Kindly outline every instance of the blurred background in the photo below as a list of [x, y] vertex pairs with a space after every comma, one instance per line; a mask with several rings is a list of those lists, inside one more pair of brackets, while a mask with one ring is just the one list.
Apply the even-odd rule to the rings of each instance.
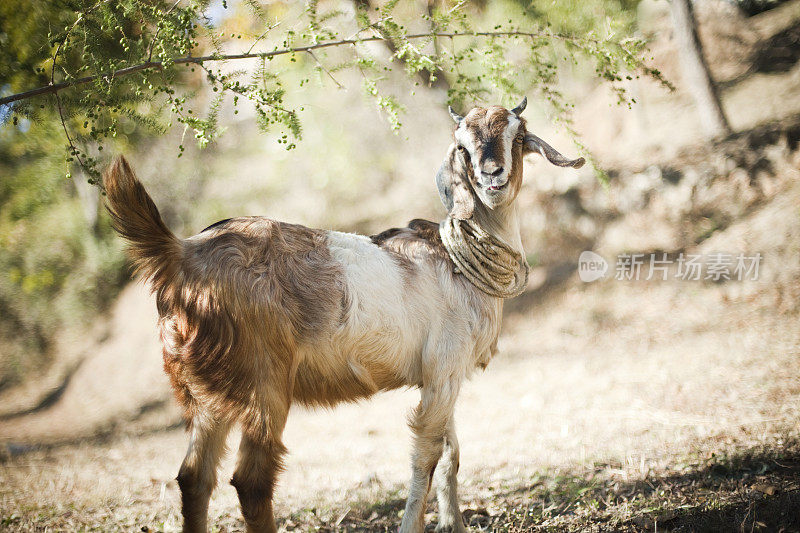
[[[698, 100], [697, 77], [685, 62], [673, 5], [663, 0], [540, 2], [525, 6], [560, 29], [589, 32], [609, 21], [649, 42], [648, 64], [660, 70], [675, 91], [645, 77], [624, 82], [636, 103], [629, 109], [581, 63], [560, 71], [559, 88], [574, 102], [573, 127], [606, 179], [590, 168], [564, 170], [529, 155], [520, 199], [523, 241], [533, 270], [526, 293], [506, 303], [500, 356], [463, 391], [456, 410], [462, 453], [460, 478], [465, 519], [476, 531], [599, 530], [800, 531], [800, 327], [800, 0], [696, 0], [694, 10], [702, 51], [723, 116], [714, 123]], [[179, 496], [174, 478], [188, 442], [161, 366], [155, 307], [146, 287], [131, 279], [122, 244], [110, 228], [99, 191], [79, 173], [65, 179], [63, 130], [56, 120], [29, 120], [13, 125], [0, 110], [0, 530], [178, 530]], [[125, 152], [175, 234], [188, 237], [221, 218], [256, 214], [308, 226], [371, 234], [421, 218], [440, 220], [445, 216], [432, 179], [451, 140], [447, 79], [429, 84], [395, 71], [386, 75], [405, 111], [398, 132], [364, 95], [358, 72], [323, 72], [288, 98], [302, 109], [303, 137], [291, 151], [258, 131], [254, 112], [222, 104], [218, 114], [225, 133], [201, 151], [178, 126], [159, 137], [133, 125], [111, 149]], [[279, 523], [286, 530], [384, 531], [398, 526], [406, 489], [410, 440], [404, 417], [417, 400], [416, 391], [396, 391], [359, 404], [322, 411], [293, 410], [284, 439], [291, 455], [276, 498]], [[718, 253], [761, 257], [757, 279], [681, 279], [675, 269], [682, 254], [709, 258]], [[228, 484], [234, 453], [228, 455], [210, 508], [215, 531], [242, 530], [235, 493]], [[580, 151], [546, 106], [529, 97], [528, 128], [570, 157]], [[631, 279], [615, 267], [623, 254], [657, 254], [672, 264], [668, 279]], [[512, 1], [471, 3], [472, 16], [486, 27], [520, 7]], [[590, 249], [609, 262], [604, 279], [581, 282], [578, 256]], [[1, 8], [0, 50], [24, 31], [10, 2]], [[233, 32], [249, 22], [243, 4], [230, 2], [218, 14], [220, 27]], [[8, 81], [25, 66], [25, 54], [3, 64]], [[283, 19], [295, 6], [275, 1], [266, 9]], [[474, 104], [517, 104], [499, 93]], [[198, 98], [211, 98], [199, 83]], [[437, 520], [434, 502], [427, 518]]]

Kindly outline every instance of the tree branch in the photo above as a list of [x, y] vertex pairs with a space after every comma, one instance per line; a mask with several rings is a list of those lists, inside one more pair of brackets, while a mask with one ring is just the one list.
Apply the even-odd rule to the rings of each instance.
[[[76, 158], [81, 167], [87, 168], [83, 160], [81, 159], [80, 154], [69, 133], [64, 114], [60, 96], [56, 91], [54, 95], [61, 124], [70, 148], [70, 155]], [[50, 81], [51, 86], [54, 85], [54, 79], [58, 56], [63, 46], [69, 38], [70, 34], [82, 19], [85, 14], [80, 14], [75, 21], [67, 31], [63, 39], [59, 43], [52, 58], [52, 63]], [[100, 4], [96, 4], [93, 9]]]
[[[177, 64], [194, 64], [201, 65], [206, 62], [261, 58], [266, 58], [295, 53], [302, 53], [324, 48], [351, 45], [363, 42], [382, 41], [387, 40], [381, 36], [367, 37], [324, 42], [311, 45], [276, 50], [269, 52], [265, 52], [224, 55], [217, 54], [197, 57], [190, 56], [173, 59], [170, 63]], [[92, 82], [99, 79], [117, 78], [145, 70], [163, 67], [164, 63], [160, 61], [148, 61], [120, 69], [115, 71], [101, 74], [92, 75], [56, 83], [0, 98], [0, 105], [5, 105], [18, 101], [46, 94], [52, 94], [68, 88]], [[432, 32], [406, 35], [405, 39], [416, 39], [434, 37], [446, 37], [450, 38], [465, 37], [528, 37], [532, 38], [546, 36], [572, 42], [577, 39], [568, 36], [546, 32], [496, 31], [498, 32]]]

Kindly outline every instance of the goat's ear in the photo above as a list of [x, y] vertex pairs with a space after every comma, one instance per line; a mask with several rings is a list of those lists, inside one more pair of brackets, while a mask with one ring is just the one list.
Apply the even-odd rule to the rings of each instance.
[[450, 145], [446, 156], [436, 175], [436, 183], [442, 201], [451, 216], [456, 219], [465, 220], [471, 218], [474, 210], [474, 199], [472, 190], [469, 183], [468, 166], [464, 156], [455, 143]]
[[565, 157], [547, 143], [535, 135], [530, 133], [526, 133], [524, 140], [525, 153], [537, 152], [546, 158], [551, 163], [558, 166], [578, 168], [582, 167], [585, 161], [583, 157], [572, 160]]

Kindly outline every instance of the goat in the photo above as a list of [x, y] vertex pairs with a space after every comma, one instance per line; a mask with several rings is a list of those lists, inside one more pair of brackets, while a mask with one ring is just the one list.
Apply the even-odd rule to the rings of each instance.
[[[258, 217], [241, 217], [222, 221], [183, 241], [166, 228], [156, 207], [124, 158], [118, 157], [103, 177], [108, 207], [115, 229], [127, 240], [134, 267], [149, 282], [156, 297], [165, 368], [192, 437], [177, 478], [181, 493], [184, 531], [206, 532], [208, 506], [225, 440], [233, 423], [243, 428], [232, 484], [237, 490], [248, 532], [276, 532], [272, 504], [273, 492], [286, 450], [281, 439], [290, 405], [329, 406], [405, 386], [420, 388], [422, 399], [409, 418], [413, 435], [412, 478], [400, 532], [423, 532], [426, 500], [435, 475], [439, 508], [438, 531], [465, 531], [457, 499], [458, 444], [453, 419], [454, 405], [463, 381], [478, 367], [485, 368], [497, 350], [503, 299], [480, 290], [457, 268], [437, 223], [416, 219], [406, 228], [390, 229], [372, 237], [314, 229]], [[450, 222], [471, 222], [493, 239], [506, 243], [527, 275], [515, 202], [521, 186], [524, 154], [538, 152], [555, 165], [579, 167], [584, 159], [568, 160], [525, 128], [525, 101], [511, 111], [498, 106], [472, 109], [464, 118], [449, 110], [456, 123], [454, 139], [435, 179]]]

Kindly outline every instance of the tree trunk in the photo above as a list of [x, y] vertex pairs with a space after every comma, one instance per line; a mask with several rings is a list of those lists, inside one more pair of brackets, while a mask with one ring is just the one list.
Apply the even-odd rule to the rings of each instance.
[[709, 69], [704, 57], [702, 47], [698, 37], [693, 9], [690, 0], [670, 0], [670, 8], [684, 79], [695, 101], [703, 128], [709, 137], [732, 134], [731, 128], [722, 108], [716, 86], [710, 75]]

